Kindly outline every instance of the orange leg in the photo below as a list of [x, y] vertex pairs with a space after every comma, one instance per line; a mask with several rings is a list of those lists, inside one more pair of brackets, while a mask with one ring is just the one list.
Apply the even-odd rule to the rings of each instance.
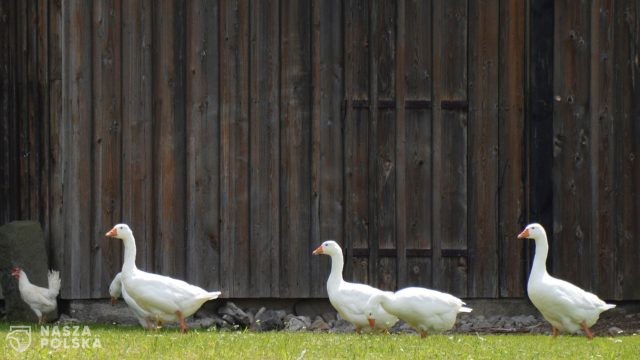
[[552, 327], [552, 334], [553, 338], [556, 338], [558, 334], [558, 329], [554, 327]]
[[426, 330], [425, 332], [424, 330], [420, 332], [421, 339], [422, 338], [428, 337], [427, 336], [428, 334]]
[[153, 322], [149, 319], [147, 317], [146, 322], [147, 327], [146, 325], [147, 330], [152, 330], [153, 328]]
[[355, 331], [356, 331], [357, 334], [361, 334], [361, 328], [360, 327], [356, 327]]
[[188, 329], [186, 324], [184, 320], [184, 317], [181, 311], [177, 310], [179, 311], [176, 311], [176, 315], [178, 316], [180, 325], [180, 330], [182, 333], [186, 333]]
[[589, 328], [587, 326], [584, 320], [581, 324], [581, 327], [583, 331], [589, 340], [591, 340], [593, 339], [593, 335]]

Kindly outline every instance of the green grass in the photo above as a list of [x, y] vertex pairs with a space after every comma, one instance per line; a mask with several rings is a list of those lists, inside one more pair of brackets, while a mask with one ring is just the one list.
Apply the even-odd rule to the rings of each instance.
[[[0, 327], [0, 359], [38, 359], [42, 358], [87, 359], [180, 359], [184, 358], [199, 359], [209, 358], [224, 359], [449, 359], [628, 359], [637, 358], [640, 351], [640, 335], [635, 335], [612, 338], [598, 337], [592, 341], [576, 336], [561, 336], [555, 339], [542, 335], [433, 335], [423, 339], [416, 335], [402, 334], [386, 335], [270, 332], [266, 333], [193, 330], [183, 336], [174, 329], [165, 329], [155, 332], [149, 332], [137, 327], [91, 325], [90, 327], [92, 344], [94, 337], [99, 339], [101, 347], [84, 349], [40, 347], [42, 337], [39, 329], [33, 328], [31, 345], [24, 353], [18, 353], [10, 346], [5, 338], [9, 331], [9, 325], [2, 323]], [[68, 345], [72, 346], [72, 337], [67, 337]]]

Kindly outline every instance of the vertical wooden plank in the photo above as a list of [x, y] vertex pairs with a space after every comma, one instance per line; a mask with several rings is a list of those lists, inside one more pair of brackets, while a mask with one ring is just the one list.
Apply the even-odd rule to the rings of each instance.
[[217, 2], [209, 0], [187, 1], [186, 43], [186, 92], [187, 174], [186, 187], [187, 197], [186, 232], [186, 274], [189, 282], [207, 289], [218, 289], [220, 285], [220, 269], [219, 188], [220, 183], [219, 158], [220, 131], [219, 124], [219, 45], [218, 41], [219, 19]]
[[92, 114], [91, 33], [91, 6], [83, 1], [70, 1], [63, 4], [63, 38], [66, 45], [63, 49], [63, 68], [62, 79], [66, 79], [63, 89], [63, 98], [62, 117], [64, 146], [62, 156], [64, 162], [62, 208], [66, 257], [61, 268], [62, 284], [69, 284], [62, 288], [62, 297], [76, 299], [89, 297], [91, 286], [91, 242], [87, 240], [92, 236], [90, 220], [93, 201], [91, 190], [92, 175], [91, 170], [91, 137], [93, 121]]
[[280, 296], [285, 297], [305, 297], [310, 295], [310, 273], [311, 251], [313, 246], [310, 242], [311, 198], [310, 190], [311, 134], [310, 118], [311, 100], [311, 50], [310, 46], [311, 32], [311, 5], [309, 0], [283, 0], [281, 4], [281, 76], [280, 80], [281, 108], [280, 139], [287, 139], [280, 144], [280, 167], [282, 174], [280, 185], [281, 235], [280, 252]]
[[[405, 172], [404, 201], [398, 197], [398, 219], [403, 208], [406, 219], [402, 224], [399, 218], [398, 227], [405, 226], [405, 248], [413, 250], [431, 250], [432, 206], [432, 122], [433, 118], [429, 106], [432, 96], [432, 51], [433, 44], [431, 36], [432, 30], [432, 7], [429, 1], [405, 1], [405, 28], [403, 37], [405, 49], [405, 72], [398, 71], [404, 81], [398, 81], [399, 86], [405, 86], [405, 101], [422, 102], [424, 106], [407, 108], [406, 102], [403, 107], [406, 114], [404, 144], [400, 139], [397, 145], [405, 152], [404, 171], [400, 170], [401, 162], [398, 158], [398, 173]], [[398, 288], [412, 285], [428, 287], [432, 287], [432, 260], [425, 256], [413, 256], [407, 258], [405, 283], [400, 276]], [[399, 140], [401, 130], [397, 128]], [[398, 236], [399, 248], [401, 237]], [[398, 177], [398, 185], [402, 181]], [[401, 44], [397, 45], [399, 52]]]
[[221, 142], [221, 179], [220, 210], [222, 217], [220, 241], [221, 257], [221, 289], [230, 297], [249, 296], [249, 279], [248, 264], [250, 260], [249, 253], [249, 176], [248, 172], [249, 158], [249, 120], [248, 116], [249, 102], [249, 9], [246, 2], [233, 0], [220, 2], [220, 33], [221, 45], [220, 58], [221, 120], [220, 124]]
[[37, 17], [38, 21], [37, 42], [37, 69], [36, 69], [38, 89], [39, 114], [35, 124], [39, 127], [38, 136], [38, 155], [40, 159], [40, 166], [36, 168], [39, 192], [39, 196], [36, 202], [40, 216], [39, 220], [42, 226], [46, 244], [46, 249], [50, 249], [50, 242], [49, 229], [50, 225], [49, 204], [50, 195], [49, 178], [50, 168], [49, 145], [49, 128], [50, 124], [49, 111], [50, 106], [49, 53], [49, 2], [45, 0], [39, 0]]
[[17, 2], [16, 49], [15, 77], [16, 85], [16, 101], [17, 137], [18, 157], [17, 161], [18, 167], [18, 192], [19, 206], [17, 209], [17, 215], [19, 219], [31, 219], [30, 206], [30, 196], [31, 192], [30, 183], [30, 163], [31, 157], [29, 129], [29, 102], [30, 98], [28, 92], [29, 86], [29, 44], [30, 34], [29, 29], [30, 19], [29, 15], [30, 5], [34, 2]]
[[361, 1], [354, 0], [345, 2], [345, 80], [346, 114], [344, 128], [345, 174], [345, 234], [343, 251], [348, 255], [345, 264], [345, 278], [364, 283], [368, 283], [368, 260], [364, 258], [351, 258], [354, 249], [368, 249], [369, 245], [370, 218], [368, 213], [369, 205], [368, 177], [369, 159], [369, 121], [370, 117], [369, 106], [355, 106], [359, 103], [366, 103], [370, 100], [369, 95], [370, 61], [369, 50], [369, 24], [370, 2], [365, 0]]
[[[251, 2], [251, 61], [250, 142], [250, 247], [251, 260], [249, 284], [252, 297], [277, 297], [279, 290], [279, 256], [280, 252], [279, 213], [279, 148], [280, 144], [279, 71], [279, 0]], [[304, 237], [300, 232], [296, 241], [305, 243]]]
[[108, 288], [113, 276], [121, 267], [121, 245], [104, 237], [105, 230], [119, 222], [121, 218], [121, 203], [120, 192], [122, 175], [120, 171], [121, 149], [121, 58], [120, 53], [121, 35], [121, 0], [104, 0], [96, 3], [93, 8], [92, 40], [93, 80], [93, 114], [94, 124], [92, 138], [92, 165], [93, 171], [92, 192], [94, 201], [92, 205], [91, 260], [92, 266], [91, 297], [108, 297]]
[[152, 146], [153, 132], [152, 120], [153, 116], [152, 89], [152, 0], [142, 1], [123, 1], [122, 6], [122, 155], [122, 221], [129, 224], [136, 238], [137, 252], [137, 264], [139, 268], [150, 271], [154, 270], [154, 242], [153, 221], [154, 215], [153, 196], [153, 185], [155, 177], [152, 169], [153, 150]]
[[593, 257], [591, 231], [592, 193], [590, 166], [591, 162], [590, 147], [592, 138], [589, 115], [589, 77], [584, 75], [590, 72], [590, 7], [589, 3], [563, 2], [556, 2], [555, 60], [554, 71], [554, 91], [556, 99], [554, 110], [554, 163], [553, 176], [555, 200], [553, 205], [554, 227], [548, 232], [553, 232], [553, 241], [550, 246], [553, 257], [553, 267], [556, 275], [588, 290], [592, 288], [591, 267]]
[[391, 103], [395, 100], [395, 78], [396, 2], [392, 1], [379, 0], [372, 3], [371, 52], [371, 86], [373, 117], [370, 132], [372, 147], [370, 147], [369, 178], [371, 212], [373, 221], [372, 236], [370, 246], [371, 250], [369, 262], [372, 284], [385, 290], [396, 290], [396, 258], [383, 258], [378, 255], [377, 249], [396, 249], [396, 229], [396, 159], [395, 155], [396, 145], [396, 123], [395, 108], [380, 104]]
[[0, 196], [3, 200], [0, 204], [0, 222], [5, 223], [10, 221], [13, 217], [12, 213], [17, 207], [15, 201], [18, 195], [18, 189], [13, 186], [17, 178], [17, 170], [15, 166], [17, 146], [13, 146], [16, 122], [16, 118], [14, 113], [16, 99], [15, 94], [14, 61], [13, 57], [16, 53], [14, 49], [15, 45], [15, 24], [17, 17], [15, 1], [2, 1], [0, 5], [0, 119], [0, 173]]
[[[554, 83], [553, 74], [554, 58], [554, 21], [555, 5], [553, 0], [534, 0], [530, 2], [529, 15], [529, 23], [527, 29], [529, 68], [528, 81], [529, 93], [527, 97], [528, 104], [526, 130], [527, 134], [526, 155], [526, 177], [525, 196], [527, 211], [527, 222], [538, 222], [544, 226], [551, 243], [553, 242], [553, 193], [552, 166], [548, 166], [549, 160], [553, 158], [553, 126], [554, 120], [553, 113]], [[535, 242], [526, 242], [522, 246], [524, 257], [522, 263], [524, 267], [524, 279], [520, 280], [526, 284], [535, 252]], [[527, 288], [514, 280], [507, 280], [508, 284], [501, 280], [501, 284]], [[517, 250], [513, 250], [513, 260], [518, 256]], [[504, 274], [510, 271], [500, 271]]]
[[469, 44], [470, 50], [469, 89], [468, 168], [468, 209], [467, 216], [469, 257], [468, 272], [468, 296], [493, 298], [498, 296], [498, 240], [499, 154], [499, 102], [500, 98], [499, 57], [500, 1], [489, 0], [472, 2], [469, 9]]
[[640, 180], [640, 164], [637, 157], [640, 152], [640, 105], [637, 100], [640, 87], [640, 65], [637, 60], [640, 53], [640, 7], [636, 2], [621, 2], [614, 3], [614, 38], [616, 42], [614, 48], [614, 82], [615, 86], [613, 99], [615, 100], [613, 110], [617, 125], [615, 133], [616, 141], [615, 171], [616, 187], [620, 189], [616, 194], [616, 236], [617, 242], [616, 299], [640, 299], [640, 287], [638, 287], [638, 254], [640, 254], [640, 243], [637, 239], [640, 235], [640, 191], [638, 187]]
[[[343, 110], [344, 84], [343, 29], [344, 31], [342, 1], [320, 1], [313, 2], [313, 32], [312, 79], [313, 87], [312, 170], [312, 244], [319, 244], [326, 239], [333, 239], [344, 245], [344, 188], [343, 184], [344, 168], [343, 128], [345, 119]], [[311, 261], [311, 279], [326, 279], [330, 268], [327, 261]], [[326, 297], [326, 287], [323, 281], [311, 281], [311, 297]]]
[[433, 133], [434, 139], [434, 195], [434, 221], [433, 238], [440, 243], [433, 245], [434, 257], [434, 287], [462, 297], [467, 296], [467, 257], [442, 257], [442, 250], [466, 250], [467, 230], [467, 115], [464, 108], [454, 109], [442, 108], [443, 101], [456, 101], [462, 103], [467, 102], [467, 5], [465, 1], [457, 0], [434, 4], [434, 47], [434, 82], [435, 100]]
[[594, 290], [600, 297], [610, 299], [615, 296], [615, 248], [614, 217], [615, 209], [614, 196], [613, 169], [615, 152], [614, 122], [612, 109], [613, 103], [613, 64], [611, 60], [613, 47], [613, 39], [611, 35], [613, 31], [613, 4], [611, 0], [599, 0], [594, 2], [591, 11], [591, 66], [590, 70], [591, 84], [589, 104], [590, 108], [590, 127], [592, 134], [591, 153], [592, 165], [591, 163], [592, 218], [591, 238], [593, 243], [595, 264], [589, 269], [593, 276]]
[[154, 206], [156, 210], [154, 235], [155, 241], [155, 271], [180, 278], [184, 278], [185, 264], [185, 161], [184, 55], [184, 2], [176, 2], [167, 0], [153, 3], [153, 40], [152, 49], [156, 60], [153, 65], [153, 93], [154, 99], [153, 112], [155, 121], [153, 130], [154, 138]]
[[406, 74], [406, 0], [397, 0], [396, 5], [396, 32], [395, 73], [399, 79], [394, 82], [396, 106], [395, 131], [395, 155], [396, 163], [394, 196], [396, 201], [395, 212], [395, 224], [394, 228], [396, 243], [396, 247], [395, 288], [405, 287], [407, 282], [407, 262], [406, 249], [407, 235], [406, 212], [407, 206], [406, 169], [407, 165], [406, 130], [407, 121], [405, 107], [406, 83], [402, 79]]
[[39, 69], [39, 33], [41, 29], [39, 15], [39, 2], [30, 0], [27, 4], [26, 30], [26, 41], [24, 45], [26, 60], [26, 81], [23, 85], [26, 97], [26, 107], [24, 111], [25, 117], [23, 121], [26, 141], [22, 150], [23, 155], [20, 159], [25, 162], [27, 176], [26, 181], [28, 186], [20, 193], [27, 202], [23, 218], [28, 218], [41, 222], [43, 216], [39, 202], [41, 195], [40, 176], [43, 163], [41, 147], [41, 119], [44, 104], [40, 86]]
[[[499, 66], [500, 82], [499, 135], [498, 176], [496, 180], [499, 201], [496, 205], [498, 209], [498, 231], [496, 238], [499, 248], [499, 284], [499, 297], [523, 297], [526, 286], [524, 271], [526, 264], [522, 258], [523, 243], [514, 237], [524, 225], [526, 214], [524, 172], [525, 136], [525, 49], [522, 45], [525, 40], [526, 32], [525, 28], [526, 12], [524, 2], [500, 2], [501, 21], [500, 32], [500, 53]], [[546, 162], [532, 168], [532, 176], [545, 172], [550, 166], [546, 157]], [[550, 86], [546, 97], [538, 92], [537, 99], [551, 109]], [[542, 66], [551, 60], [542, 57], [532, 66]], [[540, 117], [530, 121], [541, 121]], [[551, 32], [545, 33], [552, 39]], [[551, 135], [545, 135], [550, 139]]]
[[[64, 124], [62, 120], [63, 104], [63, 86], [62, 82], [63, 62], [62, 42], [63, 28], [62, 8], [60, 2], [50, 2], [49, 7], [49, 30], [48, 34], [49, 54], [49, 75], [50, 81], [48, 90], [50, 94], [49, 121], [49, 146], [47, 150], [49, 155], [50, 169], [48, 180], [50, 188], [49, 207], [50, 221], [49, 232], [49, 264], [52, 269], [63, 269], [64, 260], [65, 240], [64, 236], [63, 195], [63, 175], [65, 171], [63, 158], [65, 152]], [[62, 282], [63, 294], [67, 292], [66, 288], [70, 285]]]

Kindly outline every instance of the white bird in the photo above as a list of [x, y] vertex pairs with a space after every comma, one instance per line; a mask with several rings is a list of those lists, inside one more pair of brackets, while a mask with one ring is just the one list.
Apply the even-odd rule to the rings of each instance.
[[111, 297], [111, 304], [115, 305], [118, 298], [122, 295], [126, 299], [125, 301], [129, 306], [129, 308], [137, 319], [143, 328], [150, 330], [152, 329], [156, 329], [161, 326], [161, 321], [148, 312], [144, 310], [132, 299], [128, 295], [125, 290], [122, 289], [122, 280], [121, 282], [122, 273], [118, 272], [112, 281], [109, 288], [109, 293]]
[[43, 324], [45, 321], [45, 314], [54, 311], [57, 307], [57, 302], [56, 298], [58, 295], [60, 290], [61, 284], [60, 276], [58, 271], [48, 271], [48, 289], [31, 284], [25, 272], [20, 267], [14, 266], [12, 269], [11, 275], [18, 280], [19, 290], [21, 297], [38, 317], [38, 324]]
[[380, 304], [385, 311], [396, 316], [404, 321], [413, 328], [420, 332], [421, 337], [425, 337], [428, 332], [440, 332], [449, 330], [454, 326], [456, 319], [458, 313], [465, 312], [467, 313], [473, 310], [462, 305], [466, 305], [462, 300], [449, 294], [429, 289], [417, 287], [410, 287], [394, 292], [383, 292], [372, 296], [369, 300], [366, 306], [368, 319], [371, 327], [375, 326], [376, 320], [374, 309]]
[[169, 277], [142, 271], [135, 266], [136, 249], [135, 240], [132, 232], [127, 224], [117, 224], [105, 236], [122, 239], [124, 246], [124, 260], [120, 280], [124, 300], [136, 314], [136, 306], [157, 321], [179, 321], [181, 332], [187, 332], [187, 326], [184, 319], [197, 311], [206, 301], [216, 299], [221, 294], [219, 291], [209, 292], [203, 289], [180, 280]]
[[[331, 304], [341, 316], [345, 320], [355, 325], [357, 334], [369, 324], [365, 307], [370, 297], [383, 292], [373, 287], [367, 285], [355, 283], [350, 283], [343, 280], [342, 274], [344, 263], [342, 248], [334, 241], [330, 240], [325, 242], [313, 251], [314, 255], [324, 254], [330, 256], [332, 261], [331, 272], [327, 282], [327, 290]], [[375, 328], [381, 330], [386, 330], [393, 326], [399, 319], [395, 316], [384, 311], [380, 305], [372, 310], [377, 320]]]
[[518, 236], [519, 239], [527, 238], [535, 240], [536, 250], [531, 272], [528, 281], [528, 293], [530, 300], [552, 326], [553, 337], [557, 336], [559, 330], [577, 334], [582, 330], [588, 339], [592, 339], [593, 335], [589, 328], [596, 323], [601, 313], [615, 307], [616, 305], [606, 303], [596, 296], [566, 281], [555, 278], [548, 274], [546, 267], [546, 263], [549, 247], [545, 230], [539, 223], [529, 224]]

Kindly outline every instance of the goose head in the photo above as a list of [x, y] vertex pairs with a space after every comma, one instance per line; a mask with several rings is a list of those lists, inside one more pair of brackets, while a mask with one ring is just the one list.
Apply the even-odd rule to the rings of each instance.
[[336, 255], [342, 255], [342, 250], [340, 246], [336, 242], [332, 240], [328, 240], [328, 241], [323, 242], [320, 246], [313, 251], [313, 255], [318, 255], [322, 254], [331, 256]]
[[117, 238], [121, 239], [130, 238], [132, 235], [132, 231], [127, 224], [116, 224], [110, 231], [105, 234], [108, 237]]
[[546, 237], [546, 233], [544, 229], [540, 224], [536, 223], [532, 223], [532, 224], [527, 225], [523, 231], [518, 235], [518, 239], [540, 239]]

